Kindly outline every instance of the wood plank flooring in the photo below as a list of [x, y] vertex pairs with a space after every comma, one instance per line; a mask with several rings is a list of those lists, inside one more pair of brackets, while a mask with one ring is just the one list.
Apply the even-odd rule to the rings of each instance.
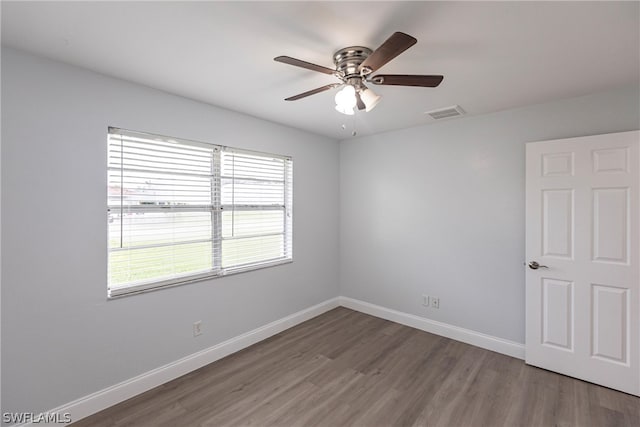
[[523, 361], [343, 308], [337, 308], [248, 348], [78, 422], [73, 426], [154, 426], [460, 426], [640, 426], [640, 398], [525, 365]]

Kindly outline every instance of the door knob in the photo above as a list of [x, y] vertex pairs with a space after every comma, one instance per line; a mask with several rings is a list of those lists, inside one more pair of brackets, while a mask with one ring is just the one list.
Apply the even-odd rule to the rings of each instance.
[[541, 265], [536, 261], [530, 261], [528, 264], [529, 268], [533, 269], [534, 270], [541, 268], [548, 268], [548, 266], [542, 265]]

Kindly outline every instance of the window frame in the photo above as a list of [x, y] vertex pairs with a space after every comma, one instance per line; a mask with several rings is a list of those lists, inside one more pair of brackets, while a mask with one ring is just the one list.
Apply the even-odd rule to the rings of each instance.
[[[212, 181], [211, 188], [211, 204], [197, 206], [159, 205], [144, 206], [134, 205], [133, 210], [148, 212], [211, 212], [211, 219], [212, 269], [202, 272], [195, 272], [177, 276], [133, 282], [117, 285], [110, 285], [111, 253], [116, 251], [109, 246], [109, 221], [107, 220], [107, 297], [111, 299], [158, 290], [260, 269], [286, 264], [293, 262], [293, 160], [291, 156], [245, 149], [143, 132], [109, 126], [107, 137], [107, 149], [111, 146], [110, 138], [119, 135], [180, 144], [189, 146], [202, 147], [213, 150], [211, 167], [209, 176]], [[222, 266], [223, 250], [223, 213], [230, 210], [234, 212], [238, 206], [243, 210], [282, 210], [284, 219], [283, 231], [273, 235], [283, 235], [283, 257], [225, 267]], [[222, 161], [223, 153], [230, 153], [283, 160], [283, 181], [284, 205], [222, 204]], [[112, 209], [120, 210], [121, 215], [133, 206], [125, 206], [122, 200], [119, 205], [109, 205], [109, 195], [107, 191], [107, 219]], [[107, 175], [117, 169], [107, 161]], [[165, 247], [175, 246], [182, 243], [169, 243], [158, 246]], [[121, 177], [125, 168], [120, 165]], [[125, 190], [122, 184], [120, 189], [121, 195]]]

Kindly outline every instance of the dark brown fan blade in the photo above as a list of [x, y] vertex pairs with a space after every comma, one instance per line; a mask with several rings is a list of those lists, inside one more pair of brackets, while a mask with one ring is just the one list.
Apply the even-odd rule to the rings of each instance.
[[391, 85], [408, 86], [431, 87], [436, 87], [443, 81], [443, 76], [439, 75], [377, 75], [368, 80], [377, 85]]
[[368, 68], [372, 72], [377, 70], [416, 43], [418, 40], [411, 36], [401, 32], [396, 32], [391, 36], [379, 47], [370, 55], [369, 55], [361, 65], [360, 69]]
[[294, 101], [312, 95], [331, 89], [341, 85], [336, 83], [337, 84], [331, 84], [320, 87], [300, 94], [286, 98], [285, 101]]
[[335, 73], [335, 70], [325, 67], [314, 64], [287, 56], [279, 56], [275, 58], [274, 57], [274, 61], [296, 66], [314, 71], [323, 73], [331, 75]]
[[356, 95], [357, 107], [360, 110], [365, 110], [366, 108], [366, 106], [362, 100], [360, 95], [357, 91], [355, 94]]

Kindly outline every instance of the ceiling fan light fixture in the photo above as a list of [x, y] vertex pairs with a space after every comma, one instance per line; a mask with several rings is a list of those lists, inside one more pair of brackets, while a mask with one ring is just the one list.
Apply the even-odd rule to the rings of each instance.
[[335, 96], [336, 110], [343, 114], [350, 115], [354, 115], [354, 108], [357, 104], [356, 93], [355, 88], [350, 85], [345, 85]]
[[336, 111], [346, 115], [354, 115], [354, 109], [338, 105], [335, 106]]
[[369, 88], [364, 87], [360, 93], [360, 97], [362, 101], [365, 105], [365, 111], [368, 112], [375, 108], [382, 98], [380, 95], [378, 95]]

